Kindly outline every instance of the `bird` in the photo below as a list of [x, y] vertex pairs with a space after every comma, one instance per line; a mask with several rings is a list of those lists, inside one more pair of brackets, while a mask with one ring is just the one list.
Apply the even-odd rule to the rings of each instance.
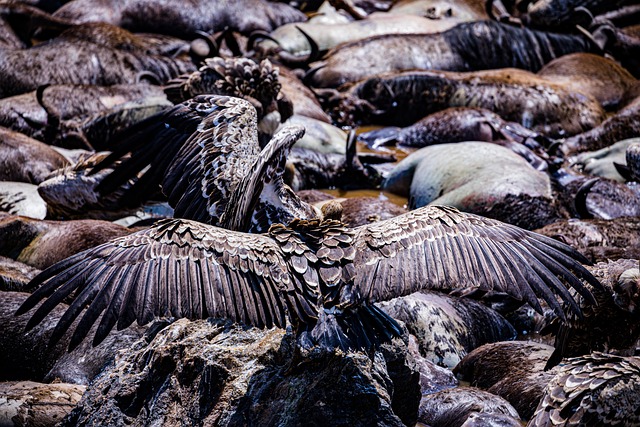
[[293, 106], [291, 102], [281, 91], [281, 84], [279, 80], [279, 68], [273, 66], [267, 58], [258, 63], [251, 59], [242, 57], [234, 57], [228, 58], [214, 57], [205, 59], [203, 65], [197, 70], [191, 73], [187, 73], [169, 81], [164, 87], [164, 91], [168, 99], [175, 104], [191, 99], [198, 95], [224, 95], [242, 98], [250, 102], [257, 111], [259, 119], [259, 127], [260, 133], [266, 136], [260, 140], [262, 147], [274, 133], [280, 124], [287, 120], [293, 113]]
[[[299, 199], [283, 180], [287, 156], [293, 144], [304, 135], [304, 127], [294, 125], [287, 126], [278, 131], [264, 148], [260, 149], [257, 111], [250, 102], [236, 97], [216, 95], [198, 95], [131, 127], [121, 137], [120, 144], [105, 158], [94, 167], [91, 174], [96, 174], [108, 167], [113, 169], [94, 189], [105, 197], [117, 198], [123, 206], [136, 206], [160, 187], [174, 211], [174, 217], [189, 219], [238, 231], [265, 232], [273, 222], [289, 222], [295, 218], [308, 219], [319, 217], [318, 210]], [[234, 198], [235, 188], [243, 188]], [[227, 211], [239, 209], [243, 211], [233, 214]], [[249, 208], [253, 215], [243, 214]]]
[[583, 356], [567, 359], [565, 363], [555, 368], [556, 375], [548, 384], [532, 418], [527, 425], [532, 427], [541, 426], [636, 426], [640, 424], [640, 414], [638, 410], [640, 406], [640, 357], [626, 357], [598, 352], [594, 352]]
[[541, 311], [540, 297], [561, 317], [565, 317], [557, 296], [577, 313], [579, 309], [564, 282], [576, 289], [582, 297], [593, 302], [593, 297], [580, 279], [597, 288], [602, 286], [581, 264], [589, 261], [568, 245], [515, 226], [443, 206], [427, 206], [387, 220], [352, 228], [335, 219], [336, 211], [326, 218], [295, 219], [287, 224], [273, 223], [266, 233], [246, 233], [187, 219], [165, 219], [148, 228], [108, 242], [75, 255], [43, 271], [29, 283], [35, 290], [15, 313], [21, 316], [43, 300], [27, 323], [27, 329], [36, 326], [59, 302], [71, 300], [69, 307], [56, 326], [50, 340], [54, 344], [70, 328], [83, 309], [88, 307], [74, 329], [68, 348], [76, 347], [100, 318], [93, 340], [95, 346], [116, 326], [121, 330], [136, 321], [143, 325], [158, 317], [195, 318], [221, 317], [262, 328], [285, 327], [288, 319], [301, 347], [349, 350], [369, 350], [401, 334], [398, 323], [376, 306], [374, 302], [387, 300], [425, 289], [444, 291], [472, 288], [505, 292]]
[[598, 263], [590, 270], [603, 286], [589, 289], [598, 304], [591, 304], [576, 295], [576, 300], [581, 309], [581, 316], [568, 311], [564, 320], [556, 319], [546, 329], [557, 329], [554, 345], [555, 349], [544, 369], [549, 369], [561, 362], [563, 358], [581, 356], [596, 351], [629, 355], [633, 353], [640, 334], [640, 313], [637, 308], [640, 303], [640, 273], [637, 260], [621, 259], [614, 262], [610, 261]]
[[[578, 306], [561, 279], [577, 290], [584, 299], [594, 301], [580, 277], [596, 288], [601, 284], [580, 264], [589, 261], [564, 243], [510, 225], [443, 206], [428, 206], [390, 219], [349, 229], [341, 222], [341, 207], [337, 202], [325, 204], [320, 215], [303, 202], [282, 181], [287, 153], [305, 131], [300, 125], [282, 128], [261, 151], [257, 143], [257, 111], [245, 100], [226, 96], [200, 95], [174, 107], [160, 119], [141, 126], [144, 135], [156, 135], [151, 142], [139, 137], [134, 128], [128, 142], [134, 144], [127, 169], [116, 169], [100, 184], [117, 186], [134, 170], [140, 173], [128, 192], [160, 181], [176, 217], [77, 254], [41, 272], [29, 285], [36, 289], [16, 313], [22, 315], [43, 301], [26, 325], [31, 329], [61, 301], [72, 301], [51, 336], [51, 343], [58, 341], [87, 306], [73, 333], [69, 347], [77, 347], [100, 317], [93, 344], [101, 342], [115, 325], [121, 330], [135, 321], [143, 325], [158, 317], [191, 318], [223, 317], [256, 327], [293, 326], [301, 346], [347, 349], [370, 349], [401, 334], [399, 324], [373, 303], [425, 289], [446, 291], [464, 289], [505, 292], [541, 311], [540, 297], [560, 316], [565, 316], [555, 295], [579, 313]], [[149, 150], [148, 145], [159, 144], [163, 149]]]

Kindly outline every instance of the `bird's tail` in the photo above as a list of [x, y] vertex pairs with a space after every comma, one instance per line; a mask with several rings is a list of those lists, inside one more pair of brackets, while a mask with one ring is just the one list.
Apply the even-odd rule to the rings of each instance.
[[331, 311], [321, 310], [316, 326], [310, 332], [310, 338], [314, 344], [327, 348], [339, 348], [344, 351], [351, 349], [367, 350], [378, 347], [382, 343], [390, 341], [394, 337], [402, 336], [402, 330], [396, 321], [373, 304], [364, 304], [341, 311], [335, 309]]

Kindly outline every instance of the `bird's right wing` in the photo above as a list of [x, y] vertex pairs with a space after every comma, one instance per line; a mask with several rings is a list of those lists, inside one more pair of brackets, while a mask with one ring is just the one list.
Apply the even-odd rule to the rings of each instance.
[[583, 278], [597, 288], [603, 287], [579, 262], [589, 262], [569, 246], [544, 236], [495, 220], [459, 211], [454, 208], [442, 206], [428, 206], [388, 220], [355, 228], [354, 243], [356, 250], [357, 286], [363, 295], [373, 301], [387, 300], [424, 289], [444, 290], [467, 289], [495, 290], [507, 293], [541, 311], [537, 296], [546, 301], [560, 317], [565, 317], [556, 296], [569, 303], [576, 313], [580, 311], [561, 278], [589, 301], [594, 302], [592, 295], [579, 279]]
[[268, 235], [239, 233], [187, 220], [172, 219], [163, 221], [151, 228], [116, 239], [75, 255], [45, 270], [32, 281], [33, 286], [41, 285], [23, 304], [16, 314], [23, 314], [45, 298], [28, 323], [28, 329], [37, 324], [58, 304], [71, 297], [70, 306], [58, 323], [51, 338], [54, 343], [69, 329], [84, 308], [88, 307], [75, 329], [70, 344], [71, 349], [82, 341], [98, 318], [102, 316], [94, 338], [94, 345], [102, 341], [117, 322], [118, 330], [127, 327], [135, 320], [140, 324], [145, 324], [157, 317], [171, 317], [197, 319], [212, 317], [224, 317], [260, 327], [285, 326], [285, 312], [290, 309], [295, 317], [302, 320], [314, 318], [318, 315], [309, 304], [309, 292], [301, 281], [289, 272], [289, 268], [278, 244]]

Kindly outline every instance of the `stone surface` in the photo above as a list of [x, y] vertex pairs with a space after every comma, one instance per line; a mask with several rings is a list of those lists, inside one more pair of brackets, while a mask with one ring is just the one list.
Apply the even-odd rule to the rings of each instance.
[[360, 352], [303, 351], [297, 347], [293, 336], [280, 329], [260, 330], [222, 321], [189, 321], [182, 318], [157, 334], [151, 342], [138, 341], [130, 351], [119, 355], [114, 367], [103, 372], [88, 389], [79, 405], [65, 421], [65, 425], [117, 425], [134, 424], [174, 426], [181, 425], [278, 425], [282, 426], [305, 425], [400, 426], [415, 423], [419, 397], [418, 376], [405, 356], [407, 347], [398, 339], [384, 351], [368, 355]]

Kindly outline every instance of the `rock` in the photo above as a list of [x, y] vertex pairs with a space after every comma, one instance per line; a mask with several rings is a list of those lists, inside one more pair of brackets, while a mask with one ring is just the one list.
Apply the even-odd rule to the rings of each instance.
[[59, 380], [66, 383], [87, 384], [108, 364], [112, 361], [118, 351], [129, 347], [144, 334], [147, 327], [133, 326], [121, 331], [113, 332], [98, 346], [92, 347], [90, 340], [86, 340], [71, 353], [65, 352], [72, 334], [68, 333], [53, 347], [48, 346], [49, 339], [57, 322], [68, 308], [65, 304], [61, 304], [53, 309], [52, 313], [30, 331], [25, 332], [25, 327], [34, 310], [18, 317], [14, 316], [16, 310], [29, 295], [17, 292], [1, 292], [0, 297], [0, 322], [3, 326], [0, 331], [0, 381], [28, 380], [37, 381], [48, 381]]
[[500, 397], [472, 387], [458, 387], [445, 390], [422, 397], [418, 417], [419, 421], [433, 427], [458, 427], [463, 425], [473, 413], [495, 414], [508, 416], [519, 421], [518, 413], [507, 401]]
[[86, 386], [65, 383], [45, 384], [27, 381], [18, 382], [0, 382], [0, 426], [35, 426], [40, 427], [53, 426], [60, 422], [76, 405], [85, 390]]
[[640, 259], [640, 218], [634, 217], [626, 217], [613, 220], [591, 219], [580, 220], [576, 219], [561, 220], [534, 231], [564, 242], [575, 248], [593, 262], [605, 261], [609, 259], [613, 260], [623, 258]]
[[462, 380], [468, 382], [473, 386], [502, 397], [511, 403], [523, 419], [528, 419], [532, 416], [544, 389], [556, 372], [552, 371], [544, 371], [544, 367], [554, 348], [548, 345], [522, 341], [513, 341], [487, 344], [472, 351], [455, 367], [453, 372]]
[[420, 292], [377, 304], [389, 315], [404, 322], [410, 333], [416, 337], [420, 353], [428, 360], [441, 366], [452, 368], [470, 351], [484, 343], [514, 339], [516, 334], [515, 330], [502, 316], [479, 303], [467, 298], [457, 298], [437, 293]]
[[4, 181], [0, 183], [0, 213], [5, 212], [14, 215], [20, 215], [31, 218], [38, 219], [45, 219], [47, 212], [46, 202], [42, 199], [37, 190], [37, 185], [26, 183]]
[[[114, 425], [137, 424], [170, 426], [177, 425], [214, 425], [225, 426], [248, 425], [311, 425], [400, 426], [414, 423], [419, 400], [418, 375], [408, 374], [411, 365], [401, 341], [394, 341], [392, 348], [371, 356], [360, 353], [329, 352], [317, 350], [306, 351], [296, 348], [294, 336], [279, 329], [261, 330], [219, 320], [195, 321], [180, 319], [162, 331], [149, 343], [138, 341], [131, 350], [120, 354], [114, 366], [100, 375], [88, 389], [80, 403], [62, 425]], [[411, 397], [403, 402], [395, 401], [400, 392]], [[395, 378], [390, 376], [390, 372], [403, 373]]]
[[414, 209], [429, 204], [454, 206], [461, 210], [491, 217], [529, 229], [536, 228], [553, 221], [557, 216], [551, 202], [551, 190], [549, 176], [533, 168], [521, 157], [505, 147], [485, 142], [464, 142], [452, 144], [440, 144], [423, 148], [412, 154], [399, 163], [383, 183], [383, 189], [391, 192], [409, 197], [409, 208]]

